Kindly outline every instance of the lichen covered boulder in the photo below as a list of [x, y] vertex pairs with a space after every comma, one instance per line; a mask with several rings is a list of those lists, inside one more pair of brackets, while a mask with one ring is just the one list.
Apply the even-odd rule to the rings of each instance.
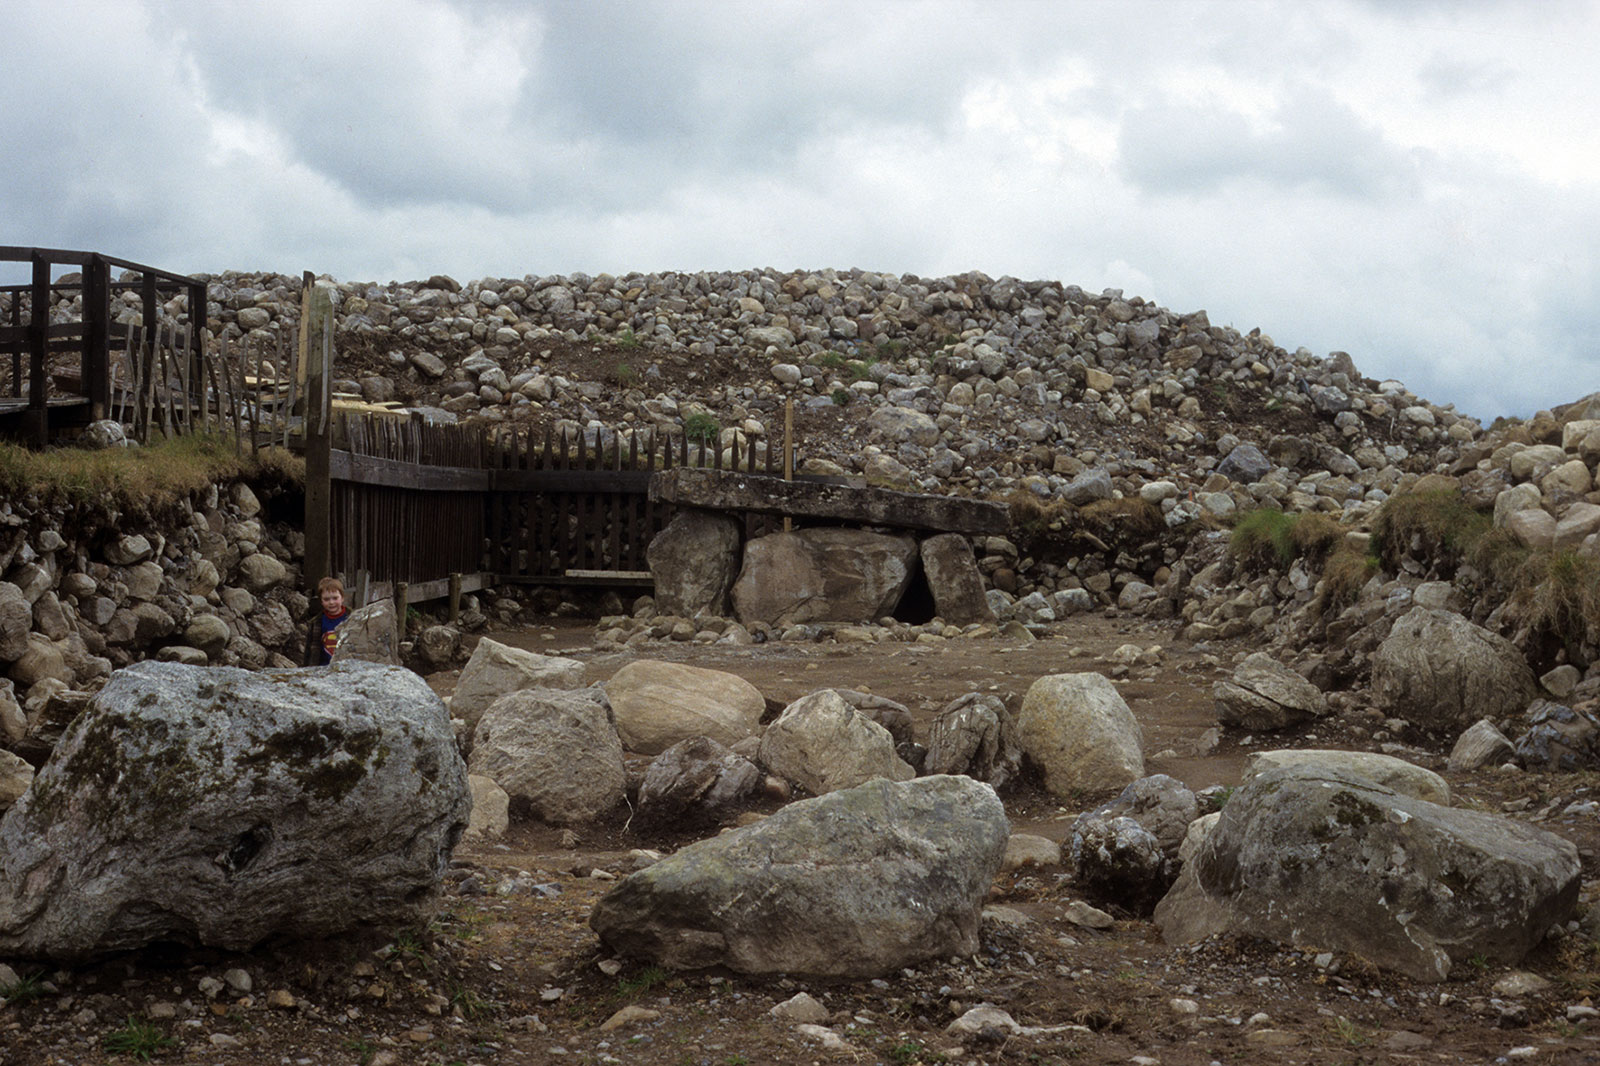
[[145, 662], [116, 673], [69, 727], [33, 784], [0, 821], [0, 955], [80, 959], [166, 940], [244, 951], [270, 936], [319, 938], [360, 925], [411, 920], [436, 887], [469, 817], [471, 796], [445, 708], [419, 676], [400, 668], [353, 661], [322, 669], [259, 672]]

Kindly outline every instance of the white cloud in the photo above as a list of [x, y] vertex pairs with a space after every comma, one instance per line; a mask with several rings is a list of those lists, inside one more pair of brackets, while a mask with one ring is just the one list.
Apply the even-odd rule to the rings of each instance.
[[851, 266], [928, 275], [973, 269], [1124, 290], [1246, 329], [1259, 325], [1285, 346], [1350, 350], [1360, 368], [1484, 416], [1559, 403], [1596, 388], [1600, 197], [1592, 147], [1600, 142], [1600, 4], [1317, 3], [719, 3], [324, 2], [188, 4], [108, 2], [16, 6], [0, 41], [0, 89], [13, 104], [0, 113], [0, 210], [9, 243], [97, 248], [183, 270], [311, 268], [354, 280], [612, 270]]

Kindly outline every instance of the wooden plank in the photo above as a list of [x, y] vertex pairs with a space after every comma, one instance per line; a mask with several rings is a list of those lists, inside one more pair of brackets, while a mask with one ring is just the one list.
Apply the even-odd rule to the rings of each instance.
[[789, 482], [757, 475], [701, 469], [681, 469], [654, 474], [650, 484], [650, 497], [681, 506], [842, 520], [899, 528], [1002, 535], [1010, 529], [1009, 509], [1003, 504], [960, 497], [939, 496], [798, 480]]
[[[448, 598], [451, 592], [452, 577], [448, 576], [440, 579], [406, 583], [406, 597], [409, 604]], [[499, 576], [485, 571], [459, 574], [459, 590], [463, 594], [490, 588], [499, 583]], [[396, 583], [388, 580], [370, 582], [368, 593], [369, 602], [395, 598]]]
[[[485, 492], [491, 489], [491, 479], [497, 473], [489, 470], [463, 467], [427, 466], [394, 459], [368, 455], [360, 455], [344, 450], [331, 450], [329, 457], [329, 472], [332, 479], [370, 485], [422, 491]], [[522, 472], [502, 472], [508, 474]]]

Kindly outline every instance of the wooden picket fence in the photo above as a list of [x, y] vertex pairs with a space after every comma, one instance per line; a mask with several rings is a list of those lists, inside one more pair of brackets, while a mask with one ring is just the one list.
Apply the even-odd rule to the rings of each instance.
[[[386, 595], [413, 602], [496, 584], [539, 584], [651, 586], [645, 550], [676, 509], [648, 498], [651, 473], [677, 466], [698, 466], [782, 477], [781, 449], [734, 440], [728, 449], [673, 429], [613, 433], [591, 429], [443, 425], [368, 415], [336, 418], [330, 465], [330, 569], [366, 587], [360, 602]], [[757, 536], [781, 527], [782, 519], [768, 514], [740, 513], [747, 535]]]

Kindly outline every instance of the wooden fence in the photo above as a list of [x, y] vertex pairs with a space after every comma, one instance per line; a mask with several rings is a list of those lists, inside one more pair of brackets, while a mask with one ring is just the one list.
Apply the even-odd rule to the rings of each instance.
[[[677, 508], [648, 498], [651, 473], [677, 466], [736, 469], [779, 477], [784, 473], [780, 447], [759, 448], [736, 437], [729, 448], [670, 429], [628, 432], [445, 425], [371, 416], [337, 418], [329, 464], [329, 570], [368, 584], [367, 598], [398, 594], [401, 600], [417, 601], [495, 584], [650, 585], [646, 549]], [[770, 514], [740, 513], [747, 535], [757, 536], [781, 527], [782, 519]], [[308, 532], [321, 519], [308, 513]]]

